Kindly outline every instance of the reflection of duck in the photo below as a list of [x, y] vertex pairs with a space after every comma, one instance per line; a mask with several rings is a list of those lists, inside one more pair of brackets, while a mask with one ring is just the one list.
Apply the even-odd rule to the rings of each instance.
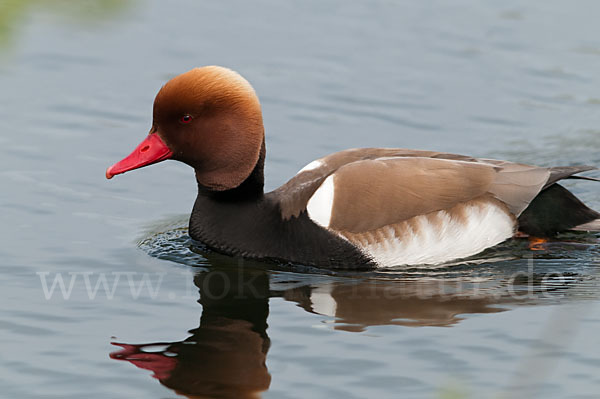
[[[271, 378], [266, 366], [266, 358], [270, 343], [267, 333], [268, 302], [270, 297], [282, 298], [297, 304], [306, 311], [331, 317], [328, 321], [333, 328], [354, 332], [378, 325], [427, 326], [453, 326], [466, 314], [501, 312], [521, 303], [534, 304], [536, 299], [522, 294], [529, 293], [529, 288], [519, 285], [525, 283], [539, 287], [544, 281], [534, 274], [526, 281], [505, 275], [487, 279], [470, 277], [471, 270], [462, 270], [463, 275], [444, 276], [434, 279], [430, 276], [387, 279], [380, 275], [353, 277], [284, 273], [267, 270], [258, 263], [246, 263], [242, 268], [217, 268], [195, 275], [194, 282], [200, 291], [200, 303], [203, 309], [199, 327], [190, 331], [191, 335], [185, 341], [152, 343], [137, 345], [119, 343], [122, 349], [110, 355], [113, 359], [126, 360], [138, 367], [153, 371], [153, 376], [166, 386], [189, 397], [234, 398], [254, 398], [269, 387]], [[213, 264], [226, 263], [229, 257], [208, 252], [207, 256]], [[555, 289], [570, 286], [569, 282], [547, 281]]]
[[522, 234], [548, 236], [567, 230], [600, 230], [600, 214], [590, 209], [557, 182], [592, 169], [586, 166], [555, 167], [549, 168], [438, 152], [400, 149], [365, 148], [341, 151], [312, 162], [280, 188], [265, 194], [263, 169], [266, 151], [261, 108], [254, 90], [244, 78], [229, 69], [213, 66], [195, 69], [173, 78], [159, 91], [154, 103], [154, 116], [150, 134], [130, 155], [107, 169], [106, 178], [167, 159], [176, 159], [194, 167], [199, 191], [190, 220], [190, 236], [223, 253], [259, 259], [271, 259], [320, 267], [368, 269], [406, 264], [438, 264], [473, 255], [513, 237], [518, 228]]
[[479, 313], [494, 313], [504, 310], [496, 305], [510, 302], [510, 297], [501, 295], [474, 291], [470, 293], [445, 291], [455, 291], [460, 284], [444, 281], [390, 281], [367, 280], [354, 282], [333, 282], [311, 288], [302, 287], [283, 293], [286, 299], [296, 302], [307, 311], [334, 317], [334, 328], [349, 331], [363, 331], [367, 326], [384, 325], [429, 326], [449, 326], [461, 321], [460, 315]]
[[[137, 345], [119, 344], [123, 349], [110, 355], [113, 359], [126, 360], [140, 368], [152, 370], [155, 377], [164, 385], [187, 397], [238, 398], [255, 398], [259, 392], [269, 389], [270, 377], [265, 363], [270, 341], [266, 333], [268, 309], [268, 277], [264, 272], [258, 273], [240, 269], [241, 270], [221, 270], [198, 274], [194, 281], [200, 292], [203, 309], [199, 327], [189, 331], [192, 335], [182, 342], [156, 343]], [[163, 348], [159, 351], [148, 351], [158, 346]]]

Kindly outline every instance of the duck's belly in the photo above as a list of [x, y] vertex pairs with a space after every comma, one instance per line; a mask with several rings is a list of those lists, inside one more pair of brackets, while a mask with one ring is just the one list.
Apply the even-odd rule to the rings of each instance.
[[418, 216], [399, 223], [362, 233], [341, 232], [342, 235], [375, 261], [379, 267], [389, 267], [401, 265], [413, 265], [426, 264], [435, 265], [477, 254], [485, 249], [496, 245], [513, 236], [516, 226], [516, 221], [503, 204], [497, 201], [483, 200], [474, 200], [449, 209]]

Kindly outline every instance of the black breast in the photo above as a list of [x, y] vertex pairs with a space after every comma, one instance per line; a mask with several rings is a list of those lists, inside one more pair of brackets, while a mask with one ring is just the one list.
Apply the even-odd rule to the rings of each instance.
[[283, 221], [276, 196], [268, 194], [245, 200], [240, 200], [230, 197], [216, 197], [200, 190], [190, 220], [190, 236], [215, 250], [226, 254], [287, 263], [293, 263], [331, 269], [372, 269], [376, 266], [374, 262], [348, 241], [312, 222], [305, 211], [298, 216]]

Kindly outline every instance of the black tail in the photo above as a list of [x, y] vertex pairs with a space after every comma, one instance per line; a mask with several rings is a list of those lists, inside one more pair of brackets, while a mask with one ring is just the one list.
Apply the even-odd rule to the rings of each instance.
[[553, 183], [538, 194], [518, 219], [520, 231], [533, 236], [544, 237], [548, 237], [567, 230], [600, 231], [600, 213], [593, 210], [588, 207], [565, 188], [558, 184]]

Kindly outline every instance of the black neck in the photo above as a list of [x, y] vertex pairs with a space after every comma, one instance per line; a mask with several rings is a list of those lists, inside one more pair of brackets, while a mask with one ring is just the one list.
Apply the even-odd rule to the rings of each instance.
[[264, 137], [260, 152], [259, 158], [252, 172], [238, 187], [223, 191], [215, 191], [207, 188], [198, 183], [199, 190], [199, 194], [218, 201], [229, 202], [255, 200], [261, 198], [264, 194], [264, 166], [266, 151]]
[[265, 155], [265, 146], [263, 142], [259, 158], [250, 176], [238, 187], [224, 191], [214, 191], [200, 185], [198, 195], [190, 218], [189, 233], [192, 238], [202, 242], [213, 250], [231, 255], [236, 255], [250, 258], [265, 259], [329, 268], [373, 268], [374, 263], [348, 242], [311, 221], [306, 212], [302, 212], [299, 216], [288, 219], [283, 219], [280, 208], [280, 199], [276, 193], [263, 194], [264, 179], [263, 170]]

